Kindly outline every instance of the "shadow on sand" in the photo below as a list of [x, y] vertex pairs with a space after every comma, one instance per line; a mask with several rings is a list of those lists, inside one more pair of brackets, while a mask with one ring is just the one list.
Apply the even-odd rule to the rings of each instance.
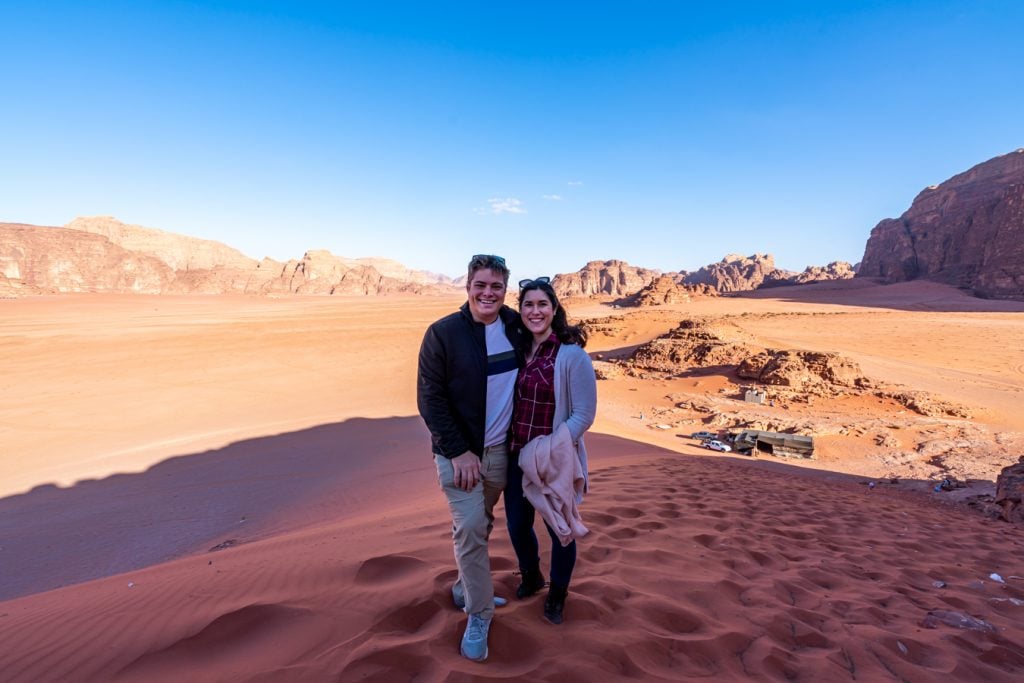
[[949, 285], [924, 280], [887, 284], [875, 278], [855, 278], [855, 279], [766, 288], [730, 295], [735, 298], [772, 299], [788, 302], [810, 304], [826, 304], [866, 308], [878, 308], [904, 311], [925, 312], [1024, 312], [1024, 302], [1011, 300], [983, 299]]
[[[97, 480], [84, 480], [64, 489], [50, 484], [0, 500], [0, 535], [5, 571], [0, 574], [0, 601], [7, 600], [137, 569], [199, 553], [206, 553], [316, 524], [363, 514], [380, 514], [437, 487], [427, 431], [418, 416], [377, 419], [358, 418], [289, 433], [240, 441], [220, 449], [172, 457], [140, 473], [118, 474]], [[610, 435], [592, 433], [587, 435], [592, 470], [664, 458], [707, 463], [709, 456], [688, 454]], [[789, 475], [841, 482], [864, 482], [866, 477], [810, 470], [769, 458], [753, 459], [722, 454], [710, 459], [768, 469]], [[435, 503], [445, 505], [438, 493]]]
[[[172, 457], [140, 473], [118, 474], [96, 480], [83, 480], [65, 489], [49, 484], [0, 500], [0, 552], [5, 570], [0, 573], [0, 601], [136, 569], [195, 553], [242, 543], [324, 521], [324, 514], [337, 517], [386, 508], [404, 496], [436, 484], [426, 428], [417, 416], [379, 419], [357, 418], [298, 431], [236, 442], [220, 449]], [[388, 477], [388, 496], [381, 500], [379, 482], [366, 486], [368, 478]]]

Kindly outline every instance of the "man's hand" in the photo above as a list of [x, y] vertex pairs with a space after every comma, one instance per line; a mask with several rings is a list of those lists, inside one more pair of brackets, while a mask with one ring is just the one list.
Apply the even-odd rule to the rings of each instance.
[[454, 485], [458, 488], [468, 492], [473, 489], [481, 477], [481, 459], [469, 450], [461, 455], [451, 459], [454, 471]]

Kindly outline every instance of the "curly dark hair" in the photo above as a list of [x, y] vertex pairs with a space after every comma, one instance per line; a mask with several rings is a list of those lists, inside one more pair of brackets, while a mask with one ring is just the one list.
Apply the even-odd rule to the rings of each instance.
[[538, 278], [521, 284], [519, 292], [520, 307], [525, 296], [529, 291], [538, 290], [542, 291], [548, 299], [555, 310], [552, 323], [552, 330], [561, 343], [568, 344], [575, 344], [585, 348], [587, 340], [586, 332], [579, 326], [569, 324], [565, 307], [561, 304], [553, 288], [547, 278]]

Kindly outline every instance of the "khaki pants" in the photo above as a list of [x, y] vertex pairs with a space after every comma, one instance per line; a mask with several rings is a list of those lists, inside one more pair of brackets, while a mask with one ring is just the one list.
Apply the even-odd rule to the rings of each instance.
[[435, 454], [434, 458], [441, 487], [447, 498], [453, 521], [454, 552], [459, 575], [453, 587], [453, 595], [465, 596], [465, 611], [470, 614], [478, 614], [488, 619], [493, 616], [493, 601], [494, 595], [488, 550], [488, 539], [494, 523], [493, 509], [505, 487], [507, 474], [507, 448], [502, 444], [485, 449], [481, 462], [481, 479], [471, 491], [465, 491], [454, 486], [454, 468], [448, 458]]

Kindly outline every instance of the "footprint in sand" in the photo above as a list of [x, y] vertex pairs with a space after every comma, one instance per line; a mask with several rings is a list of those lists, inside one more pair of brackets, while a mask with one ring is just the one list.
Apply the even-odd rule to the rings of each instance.
[[670, 606], [661, 601], [653, 601], [641, 602], [637, 601], [633, 609], [639, 609], [639, 613], [644, 615], [645, 630], [655, 629], [653, 632], [671, 636], [681, 634], [689, 634], [699, 632], [705, 628], [705, 620], [698, 614], [678, 606]]
[[585, 523], [589, 526], [593, 526], [608, 527], [612, 526], [619, 521], [617, 517], [600, 512], [587, 512], [585, 519]]
[[420, 559], [408, 555], [392, 554], [370, 558], [363, 562], [357, 571], [354, 581], [356, 585], [377, 585], [397, 582], [405, 580], [420, 572], [425, 572], [429, 566]]
[[613, 539], [620, 540], [632, 539], [639, 535], [638, 531], [632, 528], [626, 527], [610, 531], [608, 535]]
[[[358, 650], [340, 672], [339, 680], [356, 680], [368, 683], [390, 683], [397, 680], [405, 680], [430, 679], [432, 673], [437, 674], [441, 670], [433, 656], [408, 651], [411, 648], [389, 648], [381, 650], [375, 641], [371, 641]], [[364, 650], [369, 650], [368, 654], [360, 654]]]
[[443, 627], [444, 618], [443, 613], [439, 610], [437, 601], [431, 598], [419, 600], [392, 610], [368, 629], [370, 633], [384, 634], [388, 633], [399, 634], [419, 634], [425, 636], [439, 633]]
[[613, 506], [608, 508], [607, 507], [607, 512], [613, 515], [629, 519], [632, 519], [640, 517], [644, 515], [644, 511], [638, 508], [630, 506]]

